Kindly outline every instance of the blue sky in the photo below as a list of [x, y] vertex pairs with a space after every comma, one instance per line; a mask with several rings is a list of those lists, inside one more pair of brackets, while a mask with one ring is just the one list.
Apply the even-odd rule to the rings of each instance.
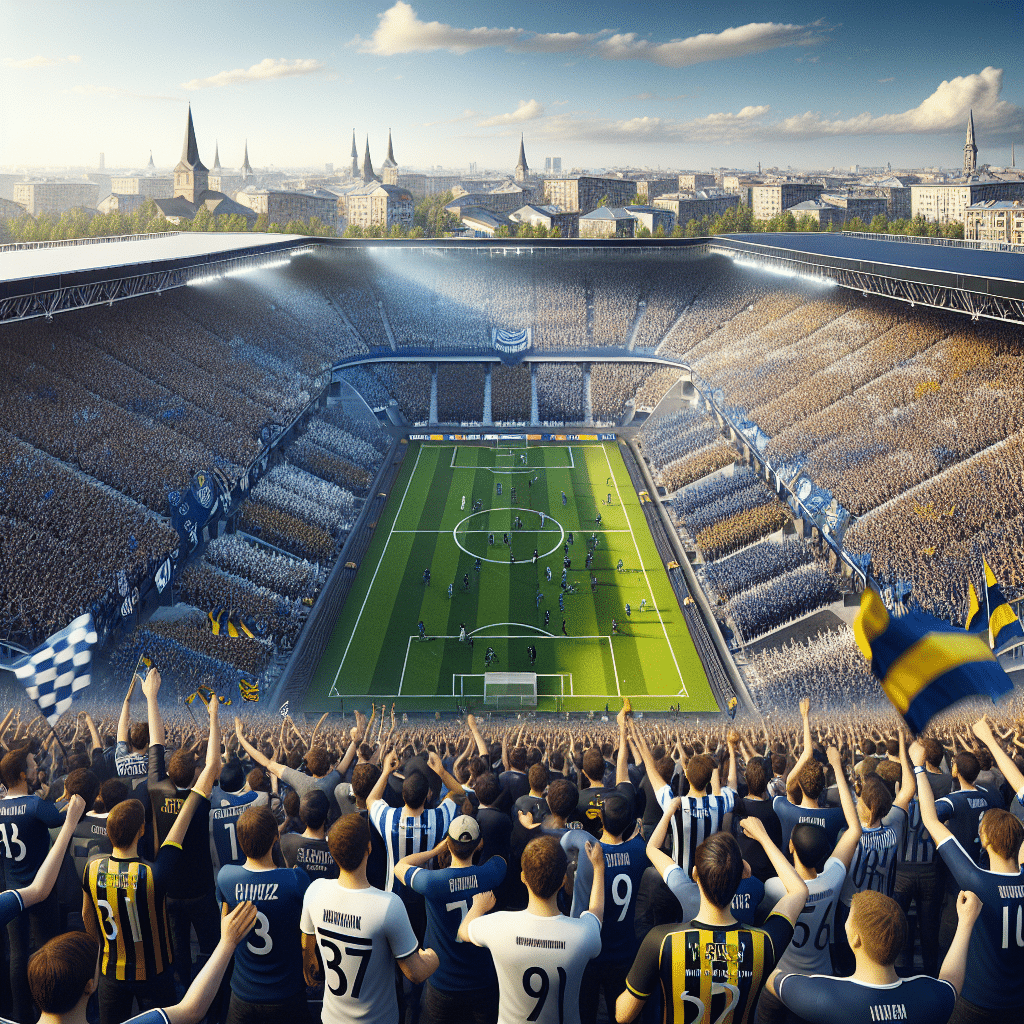
[[225, 166], [238, 166], [246, 137], [253, 166], [338, 166], [347, 163], [353, 127], [379, 167], [391, 127], [397, 159], [405, 167], [513, 167], [522, 131], [530, 164], [542, 167], [546, 155], [561, 155], [564, 168], [634, 165], [652, 168], [787, 167], [959, 165], [968, 108], [973, 107], [982, 163], [1008, 164], [1011, 140], [1024, 143], [1024, 66], [1019, 49], [1024, 18], [1019, 0], [911, 5], [874, 0], [842, 8], [824, 3], [685, 5], [676, 3], [440, 3], [430, 0], [366, 3], [198, 3], [193, 26], [175, 18], [170, 3], [4, 2], [0, 60], [0, 166], [94, 165], [102, 149], [108, 168], [141, 166], [152, 148], [157, 165], [171, 166], [179, 156], [187, 101], [191, 101], [203, 160], [212, 165], [215, 139]]

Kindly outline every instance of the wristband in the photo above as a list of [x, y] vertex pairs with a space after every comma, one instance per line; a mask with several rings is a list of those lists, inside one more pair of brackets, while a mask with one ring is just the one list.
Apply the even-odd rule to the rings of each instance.
[[206, 800], [210, 800], [210, 794], [204, 794], [201, 790], [196, 787], [191, 788], [191, 792], [197, 795], [201, 798]]
[[913, 768], [913, 774], [918, 775], [923, 774], [926, 770], [924, 766], [915, 765]]

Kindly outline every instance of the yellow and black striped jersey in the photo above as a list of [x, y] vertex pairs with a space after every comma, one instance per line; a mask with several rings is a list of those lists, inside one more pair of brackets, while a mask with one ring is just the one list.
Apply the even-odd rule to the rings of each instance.
[[93, 904], [102, 937], [101, 971], [108, 978], [120, 981], [147, 981], [165, 971], [173, 960], [166, 910], [166, 893], [168, 884], [182, 857], [181, 846], [165, 842], [153, 863], [138, 858], [120, 859], [110, 855], [99, 855], [87, 863], [83, 876], [83, 888]]
[[670, 925], [654, 928], [646, 936], [627, 978], [627, 989], [640, 999], [648, 1000], [659, 980], [662, 988], [664, 1007], [663, 1024], [753, 1024], [761, 989], [792, 938], [794, 927], [784, 916], [771, 914], [762, 928], [737, 924], [726, 928], [707, 925], [694, 921], [684, 925]]

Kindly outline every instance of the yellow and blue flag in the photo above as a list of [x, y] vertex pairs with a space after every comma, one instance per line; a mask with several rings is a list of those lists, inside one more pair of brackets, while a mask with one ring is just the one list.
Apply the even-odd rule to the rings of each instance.
[[232, 638], [237, 638], [241, 635], [237, 624], [234, 620], [238, 613], [234, 608], [228, 612], [227, 623], [226, 622], [228, 636]]
[[854, 624], [856, 642], [869, 662], [885, 693], [915, 733], [920, 733], [934, 715], [968, 696], [987, 695], [994, 700], [1012, 689], [1012, 683], [982, 636], [972, 634], [921, 612], [913, 611], [898, 617], [891, 616], [877, 593], [867, 588], [862, 595], [861, 608]]
[[987, 562], [984, 560], [989, 614], [988, 621], [989, 641], [991, 648], [998, 653], [1005, 649], [1024, 642], [1024, 631], [1017, 616], [1013, 611]]
[[977, 594], [972, 582], [969, 585], [969, 608], [966, 626], [967, 631], [972, 633], [984, 631], [988, 630], [988, 615], [981, 609]]
[[211, 626], [211, 630], [214, 635], [220, 635], [222, 627], [222, 621], [224, 610], [222, 606], [218, 606], [208, 612], [208, 619]]

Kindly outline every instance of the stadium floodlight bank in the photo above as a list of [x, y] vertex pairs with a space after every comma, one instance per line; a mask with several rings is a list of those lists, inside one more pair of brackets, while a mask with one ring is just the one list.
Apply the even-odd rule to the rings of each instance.
[[497, 709], [505, 708], [522, 707], [537, 708], [537, 674], [528, 672], [486, 672], [484, 676], [484, 705], [494, 705]]

